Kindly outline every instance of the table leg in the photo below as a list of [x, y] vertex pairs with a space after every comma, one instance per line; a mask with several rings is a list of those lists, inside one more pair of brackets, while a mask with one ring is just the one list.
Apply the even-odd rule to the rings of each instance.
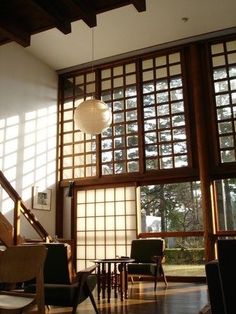
[[120, 266], [120, 289], [121, 301], [125, 300], [124, 299], [124, 288], [125, 284], [124, 286], [125, 281], [124, 272], [124, 263], [121, 263]]
[[111, 263], [108, 263], [108, 267], [107, 278], [107, 297], [108, 303], [110, 303], [111, 291]]
[[128, 296], [128, 266], [126, 263], [124, 266], [124, 270], [125, 284], [125, 297], [127, 300]]
[[118, 295], [117, 291], [118, 285], [118, 278], [117, 269], [117, 265], [118, 264], [114, 263], [114, 296], [116, 299]]
[[97, 288], [98, 300], [100, 300], [101, 286], [101, 265], [102, 264], [98, 263], [97, 276]]
[[106, 268], [104, 263], [102, 263], [102, 277], [101, 275], [102, 281], [102, 296], [103, 300], [105, 298], [106, 282]]

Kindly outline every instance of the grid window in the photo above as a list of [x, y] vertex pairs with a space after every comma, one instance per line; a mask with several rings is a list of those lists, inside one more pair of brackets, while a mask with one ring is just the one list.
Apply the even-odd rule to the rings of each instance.
[[144, 60], [142, 63], [143, 85], [143, 103], [145, 154], [146, 170], [155, 170], [185, 167], [189, 165], [188, 160], [188, 153], [184, 104], [180, 52]]
[[138, 135], [138, 121], [137, 98], [136, 71], [136, 66], [134, 62], [130, 64], [118, 66], [107, 69], [101, 71], [101, 81], [102, 90], [101, 92], [102, 98], [111, 108], [113, 119], [112, 125], [102, 133], [101, 148], [101, 153], [102, 175], [120, 174], [124, 173], [139, 172], [139, 158]]
[[236, 40], [211, 45], [211, 52], [213, 71], [214, 92], [215, 98], [217, 127], [219, 144], [219, 150], [221, 163], [235, 162], [236, 160], [236, 86]]
[[[60, 119], [59, 164], [61, 171], [60, 180], [67, 180], [81, 178], [114, 176], [141, 173], [152, 170], [165, 170], [190, 166], [189, 151], [190, 139], [186, 130], [186, 118], [181, 58], [181, 51], [159, 56], [155, 55], [151, 58], [141, 57], [134, 62], [117, 64], [96, 70], [97, 75], [85, 72], [62, 80], [64, 89], [61, 100], [59, 119]], [[110, 107], [112, 114], [112, 124], [99, 136], [85, 135], [75, 128], [73, 117], [75, 108], [85, 99], [89, 99], [96, 94]]]
[[90, 99], [95, 93], [95, 73], [85, 73], [69, 78], [65, 78], [63, 81], [63, 98], [60, 106], [59, 107], [59, 135], [60, 139], [59, 144], [59, 167], [61, 170], [61, 180], [91, 177], [97, 175], [96, 170], [96, 136], [85, 134], [76, 128], [74, 122], [74, 111], [79, 104], [86, 99]]
[[106, 258], [113, 258], [117, 256], [130, 256], [130, 250], [131, 240], [136, 238], [136, 193], [134, 187], [118, 187], [116, 188], [108, 188], [82, 191], [77, 191], [77, 268], [80, 269], [89, 265], [93, 259]]

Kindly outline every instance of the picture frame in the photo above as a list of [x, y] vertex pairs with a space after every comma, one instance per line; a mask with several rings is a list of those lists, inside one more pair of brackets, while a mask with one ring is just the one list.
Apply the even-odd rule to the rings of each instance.
[[41, 189], [37, 186], [34, 186], [32, 189], [32, 208], [35, 209], [50, 211], [51, 209], [52, 191], [52, 189]]

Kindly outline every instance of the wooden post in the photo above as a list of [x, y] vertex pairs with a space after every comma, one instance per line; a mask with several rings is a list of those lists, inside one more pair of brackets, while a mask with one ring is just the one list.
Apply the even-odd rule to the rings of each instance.
[[210, 165], [208, 157], [208, 146], [206, 136], [206, 125], [204, 112], [203, 107], [203, 89], [202, 80], [203, 78], [201, 70], [200, 55], [197, 44], [192, 44], [190, 49], [191, 61], [191, 77], [194, 88], [192, 89], [193, 93], [193, 103], [195, 119], [196, 128], [197, 148], [198, 155], [201, 186], [202, 200], [202, 204], [204, 223], [205, 251], [206, 257], [206, 262], [215, 258], [215, 253], [214, 226], [214, 218], [212, 205], [211, 198], [211, 182], [209, 172], [209, 165]]
[[19, 244], [20, 232], [20, 210], [21, 206], [20, 204], [20, 200], [16, 200], [15, 202], [14, 217], [14, 237], [13, 241], [14, 245], [15, 245]]

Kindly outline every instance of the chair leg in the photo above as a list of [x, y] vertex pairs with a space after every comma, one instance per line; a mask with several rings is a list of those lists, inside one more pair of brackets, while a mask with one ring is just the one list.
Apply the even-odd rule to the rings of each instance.
[[157, 284], [157, 275], [155, 275], [154, 280], [154, 292], [156, 290]]
[[165, 275], [164, 270], [162, 265], [160, 265], [160, 271], [163, 276], [163, 277], [166, 287], [168, 286], [167, 280]]
[[85, 282], [84, 287], [84, 288], [86, 291], [90, 299], [94, 309], [96, 313], [97, 314], [99, 314], [99, 309], [98, 311], [97, 305], [96, 303], [93, 295], [87, 284], [87, 282]]

